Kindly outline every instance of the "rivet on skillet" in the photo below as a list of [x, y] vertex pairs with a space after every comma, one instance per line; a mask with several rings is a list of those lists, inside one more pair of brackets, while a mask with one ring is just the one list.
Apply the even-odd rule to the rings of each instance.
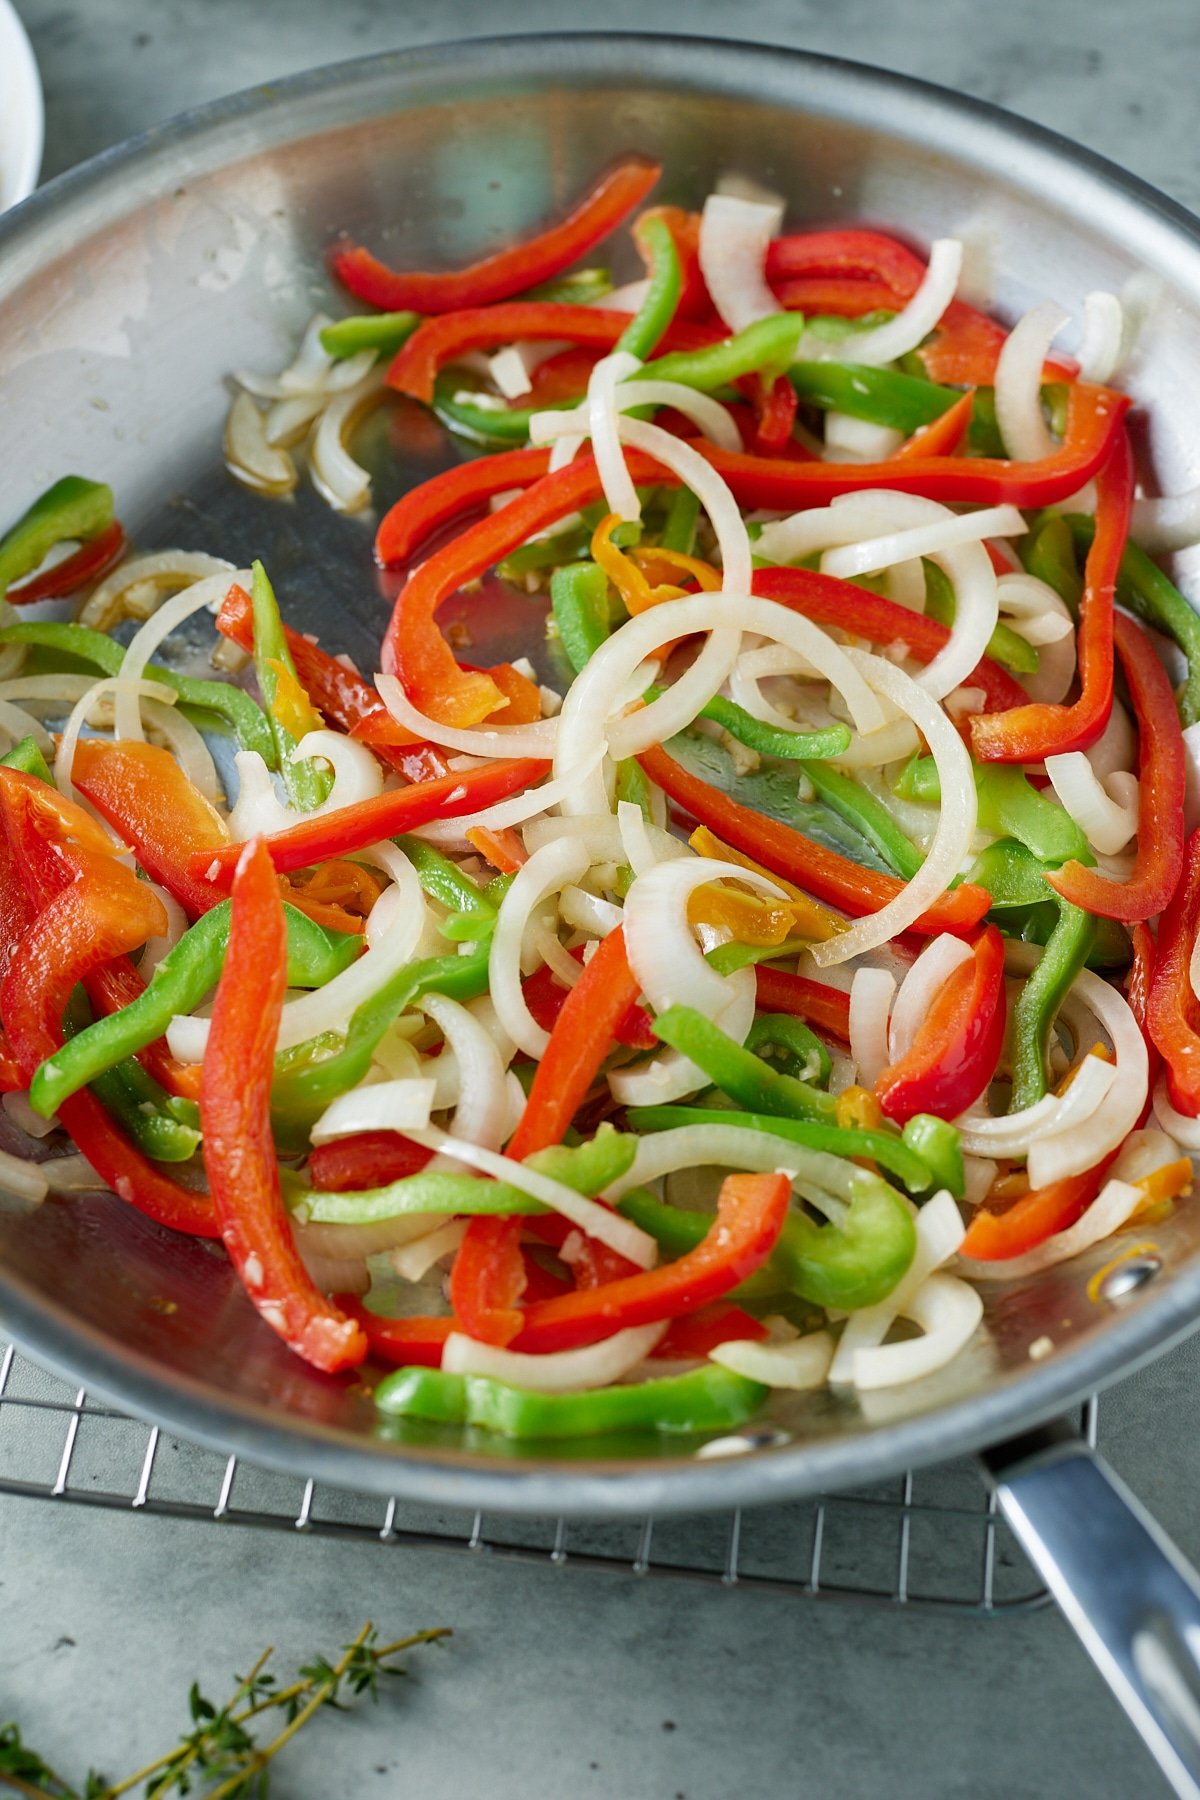
[[1161, 1258], [1155, 1254], [1147, 1253], [1121, 1262], [1109, 1271], [1100, 1285], [1100, 1295], [1111, 1304], [1120, 1304], [1142, 1288], [1162, 1270], [1163, 1264]]

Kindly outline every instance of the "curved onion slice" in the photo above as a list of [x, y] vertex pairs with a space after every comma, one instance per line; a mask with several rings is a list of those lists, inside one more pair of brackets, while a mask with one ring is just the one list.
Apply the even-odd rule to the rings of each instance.
[[1013, 506], [1003, 504], [956, 515], [947, 508], [939, 508], [943, 516], [927, 523], [899, 529], [885, 536], [863, 540], [828, 550], [822, 557], [822, 571], [843, 579], [852, 580], [862, 575], [876, 573], [895, 564], [934, 555], [945, 549], [998, 536], [1010, 536], [1025, 532], [1028, 528], [1022, 514]]
[[310, 451], [309, 466], [314, 486], [335, 511], [350, 513], [360, 510], [370, 499], [370, 474], [350, 456], [345, 440], [365, 411], [386, 396], [385, 369], [373, 367], [357, 385], [338, 394], [321, 412]]
[[[607, 1077], [610, 1091], [619, 1104], [626, 1106], [666, 1104], [695, 1093], [709, 1085], [708, 1076], [679, 1051], [669, 1047], [649, 1060], [613, 1070]], [[722, 1007], [713, 1017], [713, 1022], [738, 1044], [743, 1044], [755, 1017], [756, 985], [752, 970], [742, 969], [725, 978], [726, 995]]]
[[1139, 499], [1134, 501], [1129, 534], [1142, 548], [1153, 554], [1177, 551], [1188, 548], [1200, 541], [1200, 487], [1194, 487], [1178, 495]]
[[549, 719], [523, 726], [505, 726], [500, 715], [495, 726], [460, 729], [444, 725], [419, 711], [411, 701], [400, 682], [390, 675], [380, 673], [375, 676], [375, 684], [384, 705], [396, 722], [419, 738], [470, 754], [485, 757], [546, 757], [552, 755], [558, 729], [557, 719]]
[[1015, 1113], [994, 1117], [979, 1108], [966, 1111], [956, 1121], [964, 1152], [989, 1157], [1008, 1157], [1024, 1155], [1033, 1141], [1089, 1121], [1096, 1115], [1117, 1080], [1116, 1066], [1090, 1053], [1083, 1058], [1065, 1094], [1047, 1094], [1033, 1105]]
[[190, 923], [184, 910], [177, 900], [162, 886], [153, 882], [147, 883], [157, 895], [164, 908], [168, 922], [167, 931], [159, 936], [149, 938], [138, 964], [139, 973], [144, 981], [148, 982], [154, 970], [184, 934]]
[[233, 401], [227, 417], [223, 442], [224, 461], [230, 473], [257, 491], [278, 495], [292, 491], [298, 482], [295, 462], [287, 451], [275, 447], [267, 440], [265, 416], [249, 393], [241, 392]]
[[549, 1035], [532, 1017], [522, 991], [521, 951], [526, 928], [534, 909], [568, 883], [577, 883], [589, 867], [589, 854], [584, 846], [568, 838], [549, 843], [533, 854], [517, 872], [499, 908], [489, 955], [489, 988], [498, 1019], [512, 1041], [528, 1055], [540, 1060], [549, 1041]]
[[997, 362], [994, 387], [996, 420], [1007, 454], [1015, 460], [1038, 461], [1050, 457], [1058, 447], [1043, 418], [1041, 394], [1043, 368], [1051, 343], [1069, 316], [1056, 304], [1047, 300], [1034, 307], [1021, 318], [1008, 335]]
[[[617, 413], [625, 413], [642, 407], [669, 408], [689, 418], [712, 443], [726, 450], [741, 451], [744, 441], [736, 423], [726, 407], [710, 395], [677, 382], [634, 379], [619, 381], [614, 390], [613, 402]], [[577, 409], [540, 411], [529, 420], [530, 444], [558, 443], [565, 439], [578, 442], [581, 415]]]
[[378, 795], [383, 788], [383, 770], [366, 745], [342, 733], [323, 728], [308, 732], [296, 745], [291, 753], [293, 762], [317, 757], [329, 765], [333, 773], [333, 783], [327, 798], [309, 816], [332, 812]]
[[428, 1126], [435, 1093], [434, 1080], [415, 1077], [397, 1079], [360, 1086], [335, 1098], [311, 1128], [312, 1143], [317, 1144], [365, 1131], [400, 1131]]
[[426, 1279], [436, 1264], [457, 1251], [466, 1232], [467, 1221], [459, 1219], [443, 1224], [434, 1231], [405, 1245], [396, 1246], [388, 1252], [388, 1260], [393, 1270], [405, 1280], [415, 1284]]
[[901, 1385], [924, 1378], [952, 1361], [970, 1341], [983, 1318], [983, 1302], [977, 1291], [966, 1282], [950, 1275], [933, 1273], [905, 1305], [904, 1315], [922, 1327], [922, 1336], [897, 1343], [855, 1351], [850, 1381], [860, 1390], [874, 1390]]
[[1117, 771], [1130, 771], [1137, 758], [1137, 738], [1128, 713], [1118, 697], [1114, 699], [1108, 722], [1102, 735], [1085, 753], [1094, 772], [1102, 781]]
[[1143, 1202], [1145, 1197], [1141, 1189], [1125, 1181], [1109, 1179], [1097, 1197], [1073, 1225], [1048, 1239], [1024, 1255], [1006, 1260], [989, 1261], [961, 1258], [958, 1266], [975, 1281], [997, 1281], [1022, 1279], [1075, 1256], [1115, 1232]]
[[641, 367], [639, 359], [625, 352], [618, 351], [598, 361], [588, 381], [586, 404], [588, 428], [608, 510], [624, 521], [637, 522], [641, 516], [640, 502], [622, 451], [618, 406], [616, 392], [618, 385]]
[[1159, 1077], [1154, 1088], [1153, 1109], [1154, 1117], [1163, 1130], [1172, 1137], [1189, 1153], [1200, 1152], [1200, 1120], [1177, 1111], [1171, 1102], [1164, 1072]]
[[450, 1128], [451, 1134], [497, 1150], [505, 1138], [509, 1112], [505, 1063], [493, 1037], [467, 1008], [443, 995], [427, 994], [419, 1005], [441, 1030], [448, 1050], [454, 1054], [459, 1072], [460, 1096]]
[[[592, 864], [621, 863], [627, 854], [618, 819], [608, 812], [602, 814], [539, 818], [530, 822], [524, 829], [525, 847], [531, 854], [552, 840], [567, 837], [576, 839], [586, 846]], [[655, 862], [688, 856], [690, 852], [685, 844], [672, 834], [654, 825], [647, 825], [646, 830]]]
[[882, 1345], [895, 1320], [903, 1314], [930, 1275], [955, 1254], [965, 1235], [965, 1227], [953, 1197], [943, 1188], [921, 1207], [916, 1218], [916, 1244], [912, 1262], [891, 1293], [874, 1305], [852, 1312], [841, 1334], [829, 1374], [831, 1385], [854, 1382], [856, 1358], [863, 1352]]
[[[0, 1193], [18, 1201], [31, 1208], [41, 1204], [51, 1191], [51, 1183], [48, 1177], [54, 1171], [52, 1162], [34, 1164], [7, 1152], [0, 1151]], [[99, 1179], [93, 1175], [91, 1185], [100, 1187]]]
[[[53, 766], [55, 784], [66, 797], [74, 798], [74, 790], [71, 779], [76, 747], [83, 726], [96, 702], [111, 693], [119, 697], [121, 690], [127, 685], [124, 676], [105, 677], [90, 683], [76, 702], [64, 726]], [[173, 706], [177, 697], [173, 690], [156, 681], [142, 679], [133, 684], [139, 694], [158, 701], [165, 706]]]
[[1083, 831], [1093, 849], [1107, 855], [1116, 854], [1125, 848], [1137, 832], [1140, 792], [1138, 778], [1129, 771], [1115, 771], [1102, 782], [1084, 752], [1069, 752], [1045, 757], [1045, 768], [1057, 798]]
[[878, 1079], [891, 1060], [888, 1042], [888, 1016], [896, 985], [894, 977], [885, 970], [865, 967], [855, 971], [850, 990], [849, 1028], [851, 1052], [857, 1067], [857, 1078], [862, 1085], [873, 1089]]
[[241, 750], [234, 754], [234, 764], [238, 779], [237, 799], [227, 818], [232, 839], [240, 843], [258, 835], [268, 835], [288, 828], [296, 822], [296, 817], [281, 799], [266, 763], [258, 752]]
[[803, 1391], [820, 1387], [826, 1382], [834, 1351], [834, 1340], [828, 1331], [816, 1331], [787, 1343], [765, 1344], [752, 1339], [730, 1340], [716, 1346], [709, 1354], [709, 1359], [745, 1377], [773, 1388]]
[[9, 701], [0, 699], [0, 727], [10, 738], [13, 746], [27, 736], [32, 737], [44, 755], [49, 759], [53, 758], [55, 748], [53, 739], [42, 723], [23, 708]]
[[[248, 590], [252, 580], [251, 571], [223, 567], [220, 571], [188, 582], [181, 590], [161, 605], [130, 639], [121, 666], [121, 679], [132, 683], [139, 680], [158, 647], [169, 634], [196, 612], [219, 607], [231, 585], [236, 583]], [[115, 709], [115, 733], [118, 738], [136, 740], [143, 738], [136, 691], [128, 690], [117, 694]]]
[[[758, 320], [778, 313], [779, 305], [765, 278], [765, 260], [770, 241], [778, 233], [784, 211], [781, 203], [761, 203], [727, 193], [711, 193], [706, 200], [701, 216], [698, 250], [700, 270], [717, 312], [731, 332], [737, 333]], [[797, 319], [797, 344], [804, 326]]]
[[938, 825], [923, 865], [900, 893], [877, 912], [853, 922], [844, 933], [813, 947], [811, 954], [819, 967], [826, 968], [883, 945], [905, 930], [944, 893], [969, 852], [977, 821], [977, 798], [969, 753], [942, 709], [926, 690], [884, 658], [851, 650], [851, 661], [886, 699], [910, 717], [927, 742], [939, 773], [942, 802]]
[[434, 1212], [401, 1213], [366, 1224], [350, 1224], [307, 1222], [305, 1218], [305, 1201], [302, 1195], [292, 1202], [292, 1228], [299, 1250], [335, 1259], [363, 1257], [384, 1253], [392, 1248], [424, 1237], [447, 1222], [448, 1214]]
[[414, 835], [434, 844], [466, 844], [465, 833], [468, 829], [481, 828], [496, 830], [532, 821], [539, 822], [542, 815], [555, 805], [565, 806], [574, 795], [577, 785], [599, 770], [603, 759], [603, 749], [599, 746], [581, 767], [564, 775], [528, 788], [477, 813], [460, 816], [456, 819], [437, 821], [415, 828]]
[[830, 410], [825, 413], [823, 447], [823, 459], [830, 461], [852, 461], [873, 462], [889, 460], [904, 440], [904, 434], [897, 430], [849, 415]]
[[1124, 327], [1123, 309], [1117, 296], [1108, 291], [1092, 291], [1085, 296], [1083, 304], [1083, 333], [1077, 353], [1079, 379], [1103, 385], [1110, 381], [1121, 359]]
[[855, 332], [835, 343], [808, 333], [801, 342], [800, 356], [814, 360], [848, 361], [876, 366], [886, 364], [918, 348], [928, 334], [936, 327], [955, 295], [962, 268], [963, 246], [958, 239], [938, 239], [932, 244], [925, 277], [907, 305], [892, 320], [871, 329]]
[[951, 934], [943, 933], [929, 943], [916, 959], [902, 981], [892, 1009], [888, 1033], [888, 1061], [897, 1063], [911, 1048], [920, 1024], [927, 1015], [934, 998], [955, 971], [973, 956], [969, 946]]
[[1065, 604], [1049, 585], [1025, 571], [1015, 570], [997, 578], [1000, 616], [1029, 643], [1039, 647], [1073, 635], [1073, 621]]
[[176, 589], [185, 588], [206, 577], [224, 574], [231, 582], [236, 576], [234, 565], [222, 559], [204, 553], [175, 550], [166, 550], [125, 560], [93, 590], [79, 616], [79, 623], [101, 631], [109, 629], [123, 617], [122, 602], [129, 590], [147, 584], [157, 588]]
[[565, 1393], [611, 1385], [630, 1372], [649, 1355], [669, 1327], [665, 1321], [619, 1331], [595, 1344], [571, 1350], [534, 1355], [500, 1348], [474, 1340], [458, 1331], [450, 1334], [444, 1345], [441, 1368], [450, 1374], [483, 1376], [534, 1392]]
[[781, 1170], [829, 1194], [848, 1200], [853, 1196], [858, 1171], [844, 1159], [809, 1149], [770, 1134], [717, 1123], [669, 1129], [640, 1138], [631, 1170], [605, 1190], [604, 1198], [615, 1201], [632, 1189], [684, 1169], [716, 1167], [763, 1172]]
[[679, 1003], [693, 1006], [712, 1018], [729, 1003], [727, 979], [712, 969], [701, 954], [688, 922], [688, 902], [695, 889], [724, 878], [741, 882], [774, 899], [786, 899], [785, 891], [770, 879], [740, 865], [698, 857], [660, 862], [633, 881], [626, 896], [624, 917], [626, 945], [631, 970], [655, 1012]]

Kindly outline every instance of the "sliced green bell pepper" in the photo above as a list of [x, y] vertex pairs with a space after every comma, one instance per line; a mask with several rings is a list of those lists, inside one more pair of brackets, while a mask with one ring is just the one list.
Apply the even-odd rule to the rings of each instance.
[[261, 562], [253, 564], [252, 592], [255, 671], [275, 745], [280, 770], [289, 799], [297, 809], [308, 813], [327, 799], [332, 786], [332, 777], [317, 759], [294, 757], [295, 746], [310, 731], [322, 728], [322, 720], [298, 681], [273, 589]]
[[391, 354], [400, 349], [422, 321], [420, 314], [405, 310], [347, 317], [324, 327], [319, 334], [321, 344], [329, 355], [339, 360], [347, 359], [368, 348], [382, 355]]
[[761, 1013], [756, 1016], [744, 1041], [744, 1049], [761, 1057], [772, 1052], [771, 1060], [781, 1064], [785, 1075], [826, 1087], [832, 1072], [832, 1061], [826, 1045], [803, 1021], [790, 1015]]
[[873, 366], [829, 361], [805, 361], [792, 363], [787, 374], [801, 401], [822, 410], [831, 410], [899, 431], [908, 436], [939, 417], [961, 397], [955, 390], [936, 385], [927, 380]]
[[699, 1066], [709, 1079], [747, 1111], [776, 1114], [793, 1119], [831, 1123], [836, 1115], [836, 1100], [828, 1093], [778, 1070], [736, 1042], [700, 1012], [688, 1006], [672, 1006], [657, 1015], [653, 1028], [657, 1037]]
[[643, 220], [639, 228], [639, 239], [650, 257], [650, 281], [645, 297], [635, 316], [617, 341], [616, 350], [633, 355], [643, 362], [652, 355], [673, 319], [682, 288], [682, 270], [678, 252], [671, 230], [661, 218], [652, 217]]
[[1011, 1033], [1012, 1090], [1009, 1111], [1022, 1111], [1042, 1098], [1048, 1090], [1047, 1057], [1051, 1032], [1060, 1006], [1080, 970], [1085, 966], [1095, 933], [1095, 920], [1090, 913], [1059, 899], [1060, 916], [1035, 969], [1026, 977], [1013, 1010]]
[[48, 784], [53, 785], [53, 776], [36, 741], [30, 734], [11, 746], [10, 750], [0, 757], [0, 763], [34, 776]]
[[[1054, 867], [1073, 859], [1092, 867], [1096, 860], [1081, 829], [1063, 807], [1033, 787], [1020, 768], [1008, 765], [973, 763], [978, 802], [978, 823], [982, 830], [1018, 839], [1044, 864]], [[914, 756], [901, 772], [895, 783], [896, 793], [906, 799], [934, 805], [940, 802], [940, 780], [933, 758]]]
[[0, 599], [12, 583], [39, 567], [49, 552], [62, 542], [91, 539], [111, 525], [114, 515], [112, 490], [107, 486], [75, 475], [65, 476], [48, 488], [0, 539]]

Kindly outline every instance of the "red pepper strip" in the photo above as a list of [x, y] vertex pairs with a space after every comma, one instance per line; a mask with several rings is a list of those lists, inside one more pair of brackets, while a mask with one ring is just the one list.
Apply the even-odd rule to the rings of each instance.
[[758, 1008], [768, 1013], [781, 1012], [798, 1017], [849, 1044], [849, 993], [786, 971], [759, 964], [756, 969]]
[[1165, 1061], [1169, 1097], [1177, 1111], [1193, 1117], [1200, 1114], [1200, 1002], [1191, 989], [1190, 959], [1200, 925], [1200, 828], [1187, 840], [1183, 869], [1178, 886], [1160, 917], [1156, 956], [1146, 1004], [1146, 1029]]
[[1010, 763], [1038, 762], [1050, 755], [1086, 749], [1100, 737], [1110, 716], [1113, 692], [1114, 592], [1127, 537], [1135, 481], [1128, 435], [1121, 429], [1110, 456], [1097, 476], [1096, 530], [1086, 561], [1077, 635], [1077, 656], [1081, 692], [1072, 704], [1029, 703], [1003, 715], [973, 716], [969, 723], [971, 747], [980, 760]]
[[675, 1319], [652, 1353], [656, 1360], [689, 1360], [707, 1358], [711, 1351], [722, 1343], [732, 1340], [760, 1341], [769, 1335], [766, 1326], [738, 1306], [718, 1301], [710, 1304], [689, 1315]]
[[1024, 1254], [1075, 1223], [1097, 1195], [1113, 1157], [1109, 1157], [1096, 1167], [1023, 1195], [1001, 1213], [982, 1207], [974, 1216], [960, 1246], [960, 1254], [979, 1261], [1000, 1261]]
[[[474, 812], [538, 781], [550, 765], [535, 759], [514, 759], [496, 762], [382, 794], [307, 820], [263, 839], [275, 868], [282, 872], [308, 867], [329, 857], [345, 856], [386, 838], [412, 830], [435, 819], [457, 818]], [[228, 886], [243, 846], [234, 843], [210, 852], [200, 851], [191, 859], [190, 868], [194, 878], [207, 878], [221, 887]]]
[[[128, 957], [121, 956], [85, 976], [83, 984], [96, 1013], [106, 1016], [117, 1012], [137, 998], [145, 989], [146, 983]], [[179, 1062], [169, 1051], [165, 1038], [158, 1038], [135, 1053], [138, 1060], [168, 1093], [195, 1100], [199, 1098], [200, 1066]]]
[[911, 492], [948, 502], [1011, 503], [1023, 508], [1051, 505], [1070, 496], [1097, 473], [1110, 456], [1130, 399], [1109, 389], [1079, 382], [1071, 385], [1067, 408], [1067, 430], [1064, 442], [1045, 460], [1024, 463], [991, 458], [932, 457], [919, 461], [839, 464], [757, 456], [724, 450], [701, 439], [691, 439], [695, 448], [722, 474], [742, 506], [790, 512], [827, 501], [837, 494], [874, 487]]
[[338, 1308], [361, 1328], [373, 1359], [396, 1366], [440, 1367], [446, 1338], [459, 1327], [453, 1317], [414, 1316], [398, 1318], [385, 1318], [370, 1311], [355, 1296], [343, 1294], [333, 1297]]
[[495, 496], [514, 488], [527, 487], [547, 474], [550, 456], [549, 448], [521, 448], [470, 460], [439, 473], [400, 497], [382, 518], [375, 540], [375, 557], [381, 567], [391, 569], [407, 567], [428, 537], [455, 518], [483, 506]]
[[265, 1322], [303, 1359], [330, 1374], [362, 1362], [367, 1352], [367, 1336], [316, 1288], [297, 1252], [282, 1197], [268, 1110], [278, 1028], [287, 985], [286, 927], [280, 891], [273, 866], [261, 840], [254, 840], [241, 855], [234, 880], [228, 946], [215, 1000], [204, 1062], [200, 1102], [204, 1160], [226, 1250], [249, 1298]]
[[13, 1052], [4, 1034], [0, 1031], [0, 1093], [20, 1092], [26, 1088], [27, 1082], [20, 1063]]
[[[935, 420], [921, 427], [894, 452], [894, 460], [919, 461], [931, 456], [952, 456], [957, 454], [971, 423], [976, 389], [970, 388]], [[1008, 572], [1011, 566], [1005, 562], [1004, 572]]]
[[902, 1124], [920, 1112], [951, 1120], [980, 1097], [995, 1074], [1003, 1044], [1006, 1022], [1003, 939], [995, 926], [988, 926], [975, 941], [973, 960], [958, 966], [935, 996], [907, 1054], [881, 1072], [874, 1089], [886, 1116]]
[[619, 1330], [687, 1314], [724, 1295], [763, 1263], [776, 1242], [790, 1203], [790, 1180], [782, 1173], [730, 1175], [722, 1184], [713, 1225], [698, 1247], [664, 1266], [528, 1306], [515, 1347], [527, 1352], [548, 1353], [596, 1342]]
[[573, 1287], [578, 1290], [589, 1290], [639, 1272], [638, 1265], [599, 1240], [583, 1235], [578, 1246], [571, 1249], [570, 1266], [574, 1278]]
[[572, 347], [546, 357], [531, 373], [528, 393], [515, 402], [513, 407], [550, 408], [580, 398], [585, 394], [591, 374], [601, 353], [594, 349]]
[[115, 520], [94, 538], [82, 543], [77, 550], [42, 573], [7, 591], [5, 597], [9, 603], [18, 606], [71, 595], [90, 582], [98, 579], [119, 560], [124, 551], [126, 542], [122, 526]]
[[521, 1330], [524, 1317], [519, 1304], [525, 1293], [527, 1275], [520, 1243], [520, 1221], [501, 1216], [477, 1215], [470, 1220], [454, 1260], [450, 1278], [450, 1298], [456, 1320], [467, 1335], [484, 1343], [507, 1346]]
[[[834, 626], [884, 645], [903, 642], [914, 657], [924, 663], [931, 662], [950, 638], [949, 628], [858, 586], [817, 571], [776, 567], [756, 570], [753, 577], [753, 593], [779, 601], [820, 624]], [[1028, 704], [1028, 696], [1008, 672], [985, 655], [966, 682], [983, 690], [987, 711], [1000, 711]]]
[[[517, 341], [559, 341], [606, 351], [614, 346], [633, 316], [626, 312], [569, 303], [537, 301], [514, 301], [486, 307], [471, 308], [425, 320], [396, 354], [387, 375], [387, 384], [397, 391], [427, 403], [432, 402], [436, 377], [441, 368], [474, 350], [489, 350]], [[680, 320], [671, 326], [658, 347], [658, 352], [704, 348], [729, 336], [724, 324], [703, 325]]]
[[510, 828], [491, 830], [485, 827], [472, 827], [465, 830], [464, 836], [473, 849], [501, 874], [515, 874], [529, 857], [518, 834]]
[[661, 165], [638, 157], [627, 159], [596, 183], [565, 219], [536, 236], [452, 273], [395, 272], [359, 246], [344, 243], [334, 246], [330, 258], [332, 272], [354, 296], [385, 311], [413, 310], [425, 314], [441, 314], [503, 300], [556, 276], [606, 238], [647, 195], [661, 174]]
[[[470, 727], [495, 711], [504, 697], [489, 675], [461, 670], [436, 623], [437, 608], [463, 585], [481, 575], [539, 531], [600, 496], [602, 487], [593, 457], [587, 453], [556, 473], [547, 475], [495, 513], [478, 521], [412, 571], [397, 599], [382, 647], [383, 668], [398, 677], [417, 708], [444, 723]], [[626, 459], [634, 481], [652, 478], [666, 483], [678, 481], [649, 457], [635, 452]]]
[[572, 1283], [566, 1273], [549, 1267], [534, 1256], [528, 1247], [522, 1247], [522, 1254], [526, 1276], [523, 1300], [526, 1305], [537, 1300], [552, 1298], [571, 1290]]
[[[571, 990], [561, 984], [548, 965], [544, 965], [523, 982], [523, 993], [526, 1005], [537, 1023], [545, 1031], [552, 1032], [560, 1017]], [[659, 1043], [646, 1010], [635, 1002], [614, 1025], [612, 1035], [617, 1042], [638, 1049], [654, 1049]], [[584, 950], [582, 946], [568, 952], [576, 961], [582, 963]]]
[[[214, 906], [224, 896], [203, 876], [204, 859], [229, 844], [228, 830], [216, 811], [187, 778], [169, 750], [138, 741], [111, 741], [94, 738], [78, 741], [72, 771], [73, 782], [136, 855], [139, 862], [153, 880], [161, 883], [193, 918]], [[200, 860], [200, 872], [188, 868], [192, 855]]]
[[[308, 636], [283, 628], [301, 686], [324, 717], [345, 732], [355, 732], [358, 726], [377, 717], [391, 722], [374, 689], [355, 671], [324, 650]], [[400, 734], [406, 741], [400, 749], [372, 747], [381, 760], [415, 782], [450, 772], [444, 758], [429, 746], [413, 741], [410, 734]], [[253, 616], [250, 596], [236, 583], [230, 587], [216, 620], [217, 630], [247, 652], [253, 651]]]
[[1146, 632], [1127, 615], [1117, 614], [1114, 622], [1115, 644], [1125, 675], [1138, 729], [1138, 767], [1140, 790], [1136, 856], [1128, 878], [1116, 883], [1072, 860], [1046, 878], [1064, 899], [1093, 913], [1127, 922], [1142, 921], [1160, 912], [1176, 889], [1183, 863], [1186, 754], [1174, 693], [1165, 669]]
[[380, 1130], [360, 1133], [313, 1147], [307, 1170], [313, 1187], [321, 1192], [342, 1192], [384, 1186], [422, 1170], [434, 1153], [394, 1131]]
[[[736, 849], [820, 899], [856, 916], [876, 912], [903, 890], [905, 883], [893, 876], [869, 870], [812, 841], [794, 829], [745, 807], [684, 769], [658, 745], [637, 758], [645, 773], [681, 808]], [[923, 935], [935, 935], [944, 930], [961, 936], [978, 922], [991, 904], [990, 894], [974, 884], [963, 883], [937, 900], [910, 928]]]
[[764, 455], [781, 454], [790, 443], [798, 406], [797, 392], [785, 375], [765, 387], [760, 375], [748, 379], [749, 394], [755, 409], [756, 421], [753, 448], [756, 453]]
[[773, 282], [774, 292], [781, 308], [811, 315], [832, 315], [847, 318], [858, 318], [879, 310], [900, 311], [907, 301], [886, 282], [868, 277], [861, 278], [817, 275], [803, 275]]
[[617, 1028], [637, 1001], [641, 990], [629, 966], [622, 926], [602, 940], [575, 987], [567, 994], [535, 1076], [526, 1105], [505, 1153], [519, 1161], [540, 1149], [561, 1141], [611, 1045]]
[[1134, 956], [1126, 978], [1126, 994], [1130, 1008], [1140, 1028], [1146, 1044], [1148, 1063], [1148, 1087], [1146, 1103], [1137, 1126], [1138, 1130], [1144, 1127], [1152, 1109], [1154, 1090], [1162, 1060], [1147, 1027], [1148, 998], [1156, 961], [1156, 944], [1148, 925], [1139, 921], [1131, 927]]

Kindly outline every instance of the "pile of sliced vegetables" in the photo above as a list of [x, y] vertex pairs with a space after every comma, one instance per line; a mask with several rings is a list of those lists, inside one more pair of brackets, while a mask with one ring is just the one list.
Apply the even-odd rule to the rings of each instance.
[[[266, 494], [294, 488], [302, 462], [331, 506], [352, 513], [372, 497], [351, 445], [356, 420], [396, 395], [429, 406], [465, 454], [383, 513], [375, 556], [403, 576], [373, 682], [284, 620], [266, 572], [188, 553], [127, 554], [107, 488], [75, 476], [57, 483], [0, 541], [0, 725], [13, 746], [0, 760], [0, 1080], [12, 1135], [70, 1134], [76, 1154], [1, 1159], [0, 1181], [32, 1204], [54, 1189], [103, 1184], [163, 1227], [220, 1238], [259, 1317], [320, 1371], [391, 1364], [375, 1395], [383, 1412], [534, 1439], [614, 1431], [721, 1432], [748, 1420], [772, 1388], [869, 1390], [924, 1379], [982, 1340], [985, 1288], [1074, 1257], [1189, 1191], [1200, 1131], [1200, 833], [1185, 835], [1200, 701], [1200, 620], [1150, 554], [1190, 539], [1200, 508], [1138, 497], [1118, 369], [1125, 321], [1111, 295], [1088, 295], [1069, 357], [1051, 348], [1068, 317], [1042, 304], [1009, 330], [958, 297], [962, 247], [946, 238], [925, 258], [874, 230], [785, 231], [780, 204], [730, 188], [695, 213], [646, 203], [660, 170], [631, 158], [542, 235], [453, 274], [404, 273], [342, 242], [332, 272], [371, 313], [314, 320], [282, 375], [239, 374], [224, 445], [230, 471]], [[546, 626], [538, 663], [471, 667], [441, 631], [440, 609], [484, 577], [526, 589]], [[216, 614], [218, 680], [155, 660], [186, 621]], [[630, 217], [645, 277], [621, 288], [584, 259]], [[232, 805], [211, 746], [235, 739]]]

